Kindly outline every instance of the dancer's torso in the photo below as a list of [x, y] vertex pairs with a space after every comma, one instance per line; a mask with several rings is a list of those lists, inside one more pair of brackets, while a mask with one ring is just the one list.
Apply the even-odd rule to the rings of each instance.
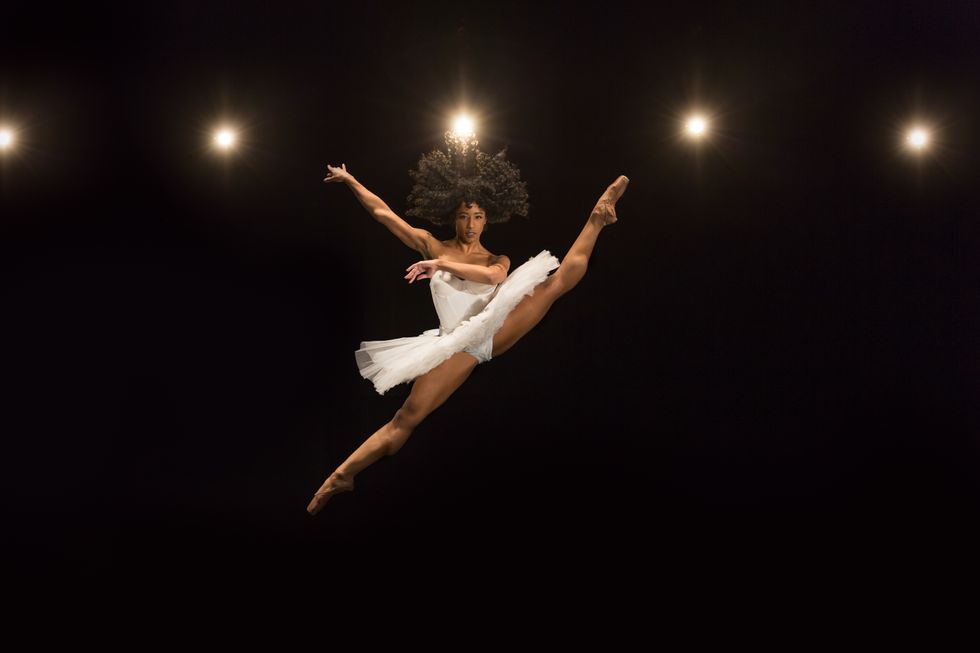
[[496, 293], [499, 284], [486, 284], [460, 278], [445, 270], [437, 270], [430, 279], [430, 288], [435, 308], [440, 320], [440, 329], [442, 334], [451, 332], [462, 322], [483, 310]]

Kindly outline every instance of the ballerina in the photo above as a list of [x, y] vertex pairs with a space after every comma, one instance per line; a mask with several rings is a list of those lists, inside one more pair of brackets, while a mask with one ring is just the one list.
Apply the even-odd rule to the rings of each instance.
[[455, 238], [440, 241], [428, 230], [413, 227], [349, 174], [345, 165], [328, 167], [325, 183], [345, 183], [369, 213], [424, 259], [405, 269], [408, 283], [427, 278], [441, 326], [410, 337], [364, 342], [354, 354], [362, 377], [371, 380], [380, 395], [396, 384], [413, 381], [409, 396], [391, 419], [368, 438], [323, 482], [306, 509], [313, 516], [336, 494], [354, 490], [354, 477], [382, 457], [394, 455], [422, 422], [465, 382], [476, 366], [506, 352], [545, 316], [555, 301], [577, 285], [584, 275], [600, 231], [618, 220], [615, 207], [630, 181], [624, 174], [612, 182], [598, 200], [572, 247], [560, 262], [545, 249], [510, 273], [510, 258], [489, 252], [480, 240], [489, 222], [505, 222], [514, 214], [527, 216], [527, 193], [516, 166], [505, 159], [505, 149], [493, 157], [477, 150], [475, 138], [465, 141], [447, 133], [448, 153], [436, 150], [422, 156], [417, 171], [409, 171], [417, 183], [409, 196], [407, 215], [455, 226]]

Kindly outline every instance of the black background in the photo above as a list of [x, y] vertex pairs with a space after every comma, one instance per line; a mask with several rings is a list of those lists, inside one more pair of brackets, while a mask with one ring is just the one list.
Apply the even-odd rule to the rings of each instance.
[[[556, 579], [666, 573], [711, 565], [784, 560], [819, 569], [834, 560], [869, 566], [914, 550], [908, 561], [932, 564], [968, 547], [977, 509], [977, 294], [980, 17], [975, 3], [688, 3], [674, 9], [603, 3], [586, 10], [563, 4], [390, 5], [169, 3], [165, 8], [65, 7], [12, 2], [0, 51], [0, 117], [21, 128], [18, 148], [2, 158], [4, 376], [3, 487], [11, 568], [26, 574], [136, 579], [243, 575], [309, 582], [312, 575], [353, 576], [357, 560], [385, 573], [530, 569]], [[417, 429], [404, 449], [358, 475], [356, 492], [337, 496], [314, 518], [304, 508], [325, 477], [408, 397], [407, 383], [380, 397], [358, 374], [353, 355], [360, 341], [414, 335], [437, 324], [426, 282], [407, 285], [402, 270], [418, 258], [364, 212], [348, 188], [322, 183], [326, 164], [340, 164], [402, 214], [417, 156], [438, 145], [453, 113], [464, 104], [477, 115], [481, 149], [507, 148], [530, 188], [531, 219], [490, 226], [482, 242], [517, 265], [545, 248], [563, 257], [605, 186], [622, 173], [631, 178], [616, 224], [602, 232], [585, 279], [509, 352], [476, 369], [468, 381]], [[699, 149], [677, 137], [682, 118], [695, 106], [712, 112], [715, 130]], [[904, 129], [917, 118], [935, 128], [935, 148], [918, 160], [900, 149]], [[242, 127], [242, 148], [226, 159], [208, 149], [209, 131], [223, 119]]]

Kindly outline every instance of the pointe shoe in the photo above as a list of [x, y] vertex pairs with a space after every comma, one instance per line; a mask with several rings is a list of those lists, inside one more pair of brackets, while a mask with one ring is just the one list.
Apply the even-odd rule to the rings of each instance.
[[355, 482], [344, 473], [335, 471], [331, 474], [318, 491], [314, 494], [313, 498], [308, 505], [307, 510], [311, 515], [317, 514], [333, 495], [342, 492], [353, 491]]
[[630, 181], [628, 177], [624, 175], [620, 175], [614, 182], [609, 185], [600, 200], [604, 200], [610, 203], [615, 204], [623, 195]]
[[600, 220], [605, 225], [615, 223], [618, 219], [615, 209], [615, 204], [623, 195], [629, 183], [629, 178], [624, 175], [620, 175], [613, 183], [608, 186], [606, 190], [597, 202], [596, 206], [593, 210], [592, 215]]

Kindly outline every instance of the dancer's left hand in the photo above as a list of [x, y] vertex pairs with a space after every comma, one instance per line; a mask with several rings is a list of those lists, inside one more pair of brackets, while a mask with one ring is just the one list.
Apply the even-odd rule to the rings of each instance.
[[417, 262], [406, 268], [407, 272], [405, 278], [411, 283], [415, 280], [420, 279], [431, 278], [435, 272], [439, 270], [439, 259], [431, 259]]

